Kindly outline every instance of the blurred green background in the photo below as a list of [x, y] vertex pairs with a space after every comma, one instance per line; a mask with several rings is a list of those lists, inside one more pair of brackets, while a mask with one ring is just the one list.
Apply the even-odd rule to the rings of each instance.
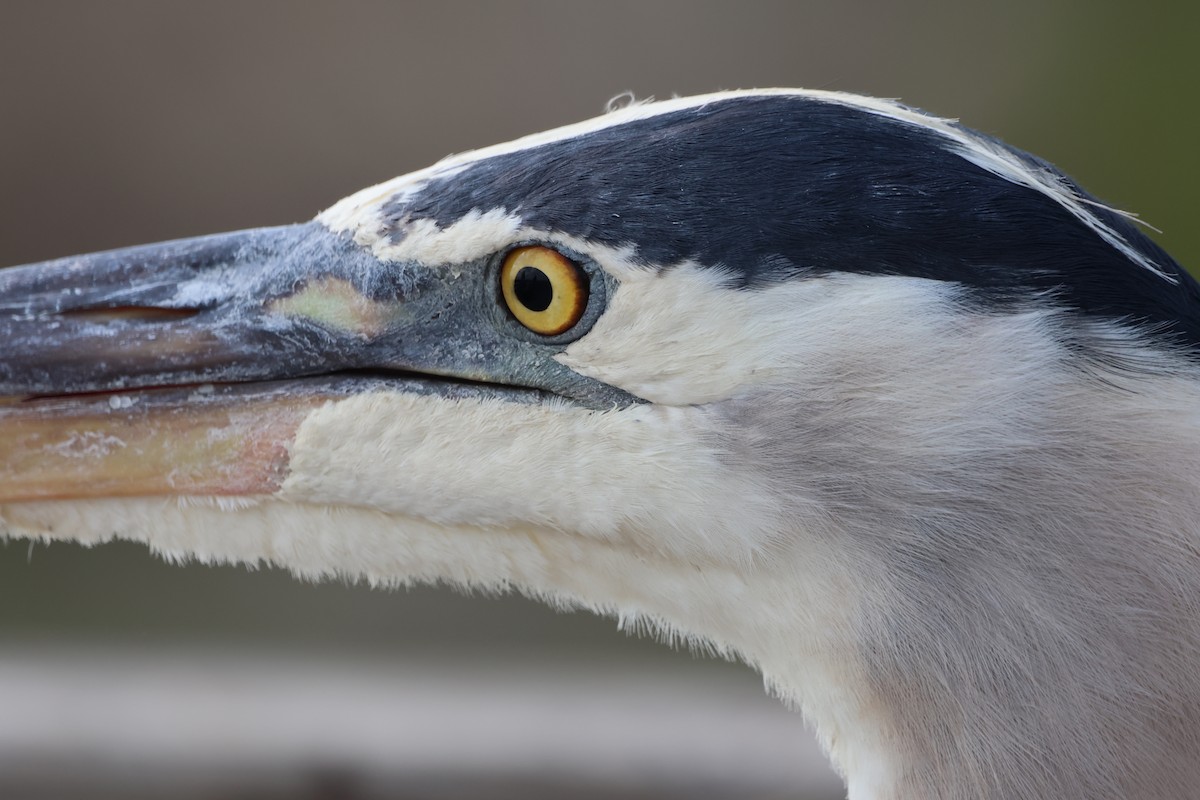
[[[1200, 266], [1194, 185], [1200, 178], [1200, 104], [1196, 104], [1200, 3], [1194, 2], [814, 2], [334, 2], [60, 2], [4, 0], [0, 12], [0, 266], [174, 237], [304, 220], [352, 190], [418, 168], [446, 155], [596, 115], [610, 97], [630, 89], [640, 98], [764, 86], [806, 86], [894, 97], [965, 123], [1050, 159], [1100, 197], [1163, 229], [1159, 239], [1186, 267]], [[173, 643], [348, 652], [445, 652], [482, 660], [504, 651], [544, 662], [568, 656], [627, 664], [651, 660], [687, 670], [727, 669], [619, 633], [612, 621], [555, 613], [518, 598], [468, 598], [432, 588], [390, 594], [348, 585], [303, 585], [274, 570], [164, 566], [137, 546], [49, 547], [17, 541], [0, 545], [0, 647], [29, 642]]]

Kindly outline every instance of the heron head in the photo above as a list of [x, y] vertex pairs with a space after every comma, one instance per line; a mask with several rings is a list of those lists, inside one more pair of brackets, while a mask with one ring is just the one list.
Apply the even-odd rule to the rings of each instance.
[[[816, 91], [730, 93], [630, 107], [593, 121], [457, 157], [348, 197], [311, 222], [71, 258], [0, 272], [0, 530], [19, 536], [144, 540], [168, 555], [282, 564], [304, 575], [339, 574], [386, 584], [425, 579], [506, 588], [633, 616], [706, 640], [759, 664], [843, 743], [848, 720], [878, 715], [881, 695], [924, 697], [957, 668], [952, 659], [918, 688], [906, 656], [960, 634], [999, 608], [1047, 602], [1055, 564], [1082, 545], [1080, 535], [1165, 490], [1153, 459], [1198, 460], [1176, 426], [1196, 394], [1184, 372], [1200, 340], [1198, 292], [1190, 277], [1121, 215], [1097, 203], [1045, 163], [957, 125], [890, 102]], [[1155, 454], [1131, 452], [1124, 432], [1133, 423]], [[1140, 400], [1155, 385], [1155, 414]]]

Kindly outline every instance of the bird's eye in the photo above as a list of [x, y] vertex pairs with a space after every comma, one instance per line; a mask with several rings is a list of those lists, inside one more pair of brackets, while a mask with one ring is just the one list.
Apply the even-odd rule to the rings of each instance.
[[503, 296], [509, 310], [521, 324], [538, 334], [552, 336], [564, 333], [578, 323], [587, 306], [588, 292], [588, 277], [577, 265], [555, 250], [540, 246], [518, 248], [507, 255], [502, 266], [500, 279]]

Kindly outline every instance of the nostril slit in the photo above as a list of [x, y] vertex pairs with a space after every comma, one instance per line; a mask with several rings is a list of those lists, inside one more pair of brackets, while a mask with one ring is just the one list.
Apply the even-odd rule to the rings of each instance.
[[131, 306], [116, 306], [103, 308], [80, 308], [64, 310], [58, 313], [62, 316], [98, 323], [113, 322], [165, 322], [191, 318], [200, 313], [201, 309], [191, 308], [174, 308]]

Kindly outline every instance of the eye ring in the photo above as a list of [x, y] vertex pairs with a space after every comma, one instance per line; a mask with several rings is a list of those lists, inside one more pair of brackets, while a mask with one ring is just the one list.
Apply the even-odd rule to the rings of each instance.
[[579, 322], [587, 307], [589, 287], [587, 274], [572, 261], [557, 251], [543, 246], [528, 246], [515, 249], [505, 257], [500, 273], [501, 291], [508, 310], [527, 329], [544, 336], [556, 336], [569, 330]]

